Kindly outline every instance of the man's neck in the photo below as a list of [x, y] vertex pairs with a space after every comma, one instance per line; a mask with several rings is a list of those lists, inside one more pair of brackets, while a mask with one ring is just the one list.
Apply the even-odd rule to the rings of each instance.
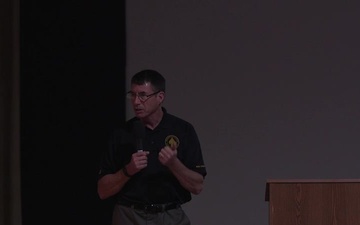
[[143, 121], [145, 124], [145, 126], [152, 130], [153, 130], [158, 126], [162, 119], [164, 114], [162, 109], [161, 107], [157, 110], [145, 120]]

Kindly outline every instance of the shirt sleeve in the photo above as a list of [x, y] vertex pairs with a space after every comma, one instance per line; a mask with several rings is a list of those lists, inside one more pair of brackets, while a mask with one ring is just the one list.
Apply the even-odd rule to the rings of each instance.
[[184, 148], [182, 151], [184, 151], [184, 153], [182, 157], [184, 158], [184, 164], [190, 169], [199, 173], [205, 177], [207, 173], [202, 153], [201, 146], [199, 141], [198, 136], [194, 128], [190, 123], [187, 128], [185, 139]]
[[98, 180], [99, 179], [108, 174], [112, 174], [116, 172], [123, 167], [132, 155], [126, 154], [128, 149], [132, 147], [128, 133], [122, 129], [117, 129], [119, 130], [114, 130], [110, 136], [107, 144], [107, 148], [104, 152], [100, 161], [98, 176]]

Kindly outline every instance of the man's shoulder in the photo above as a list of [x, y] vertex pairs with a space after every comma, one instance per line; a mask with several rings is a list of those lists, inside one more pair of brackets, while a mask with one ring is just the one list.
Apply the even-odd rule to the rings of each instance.
[[132, 118], [124, 122], [120, 123], [115, 126], [114, 126], [112, 130], [113, 134], [117, 135], [121, 135], [122, 134], [131, 132], [131, 128], [133, 123], [136, 119], [135, 117], [133, 118]]
[[184, 119], [179, 117], [172, 114], [167, 113], [165, 115], [166, 117], [166, 121], [170, 123], [178, 126], [180, 125], [188, 127], [193, 127], [193, 125], [188, 121]]

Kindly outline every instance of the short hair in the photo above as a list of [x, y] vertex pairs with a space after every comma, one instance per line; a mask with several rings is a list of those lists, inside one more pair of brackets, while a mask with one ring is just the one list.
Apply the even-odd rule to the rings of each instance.
[[154, 70], [146, 69], [147, 70], [143, 70], [135, 74], [131, 79], [131, 84], [142, 85], [146, 84], [144, 83], [150, 83], [156, 90], [154, 91], [164, 91], [165, 93], [165, 84], [166, 82], [164, 77], [158, 72]]

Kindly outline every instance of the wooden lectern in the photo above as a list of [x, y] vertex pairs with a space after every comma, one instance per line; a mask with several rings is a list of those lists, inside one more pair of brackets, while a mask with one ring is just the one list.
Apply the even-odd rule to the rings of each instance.
[[266, 193], [265, 200], [269, 202], [269, 224], [272, 225], [360, 225], [360, 179], [319, 180], [277, 180], [273, 179], [266, 182]]

